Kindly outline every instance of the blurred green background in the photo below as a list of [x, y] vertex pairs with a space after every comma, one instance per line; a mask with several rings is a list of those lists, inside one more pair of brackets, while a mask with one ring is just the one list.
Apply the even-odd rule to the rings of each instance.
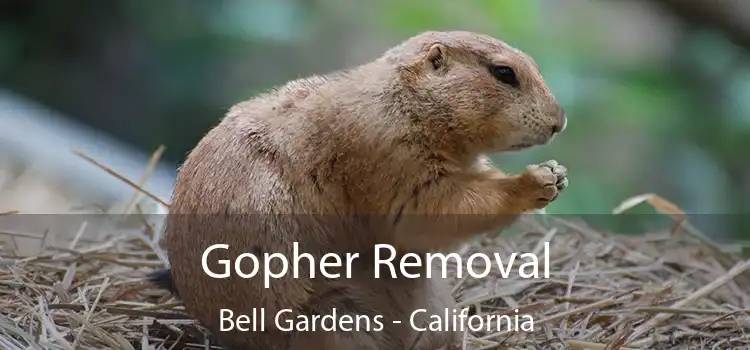
[[124, 1], [70, 0], [64, 1], [0, 0], [0, 85], [111, 134], [149, 153], [162, 143], [167, 147], [166, 160], [176, 165], [232, 104], [293, 78], [367, 62], [395, 43], [424, 30], [456, 29], [473, 30], [496, 36], [534, 56], [554, 93], [569, 113], [569, 127], [552, 145], [496, 159], [507, 171], [520, 171], [524, 165], [554, 158], [569, 167], [571, 187], [547, 212], [570, 214], [607, 214], [625, 198], [650, 191], [663, 196], [690, 213], [710, 214], [724, 226], [712, 236], [748, 236], [749, 228], [750, 197], [750, 1], [675, 0], [605, 1], [583, 0], [412, 0], [408, 1], [298, 0]]

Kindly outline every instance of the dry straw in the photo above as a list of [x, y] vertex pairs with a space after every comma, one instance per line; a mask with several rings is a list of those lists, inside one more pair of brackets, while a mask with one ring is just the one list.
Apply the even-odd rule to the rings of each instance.
[[[597, 231], [582, 221], [547, 217], [537, 221], [527, 218], [523, 224], [525, 233], [513, 237], [481, 239], [462, 248], [460, 254], [484, 253], [541, 252], [543, 242], [550, 241], [550, 279], [527, 280], [513, 274], [509, 278], [489, 277], [479, 280], [464, 278], [455, 281], [453, 291], [461, 306], [470, 307], [477, 314], [507, 314], [516, 310], [534, 315], [534, 332], [496, 331], [464, 332], [463, 349], [587, 349], [591, 350], [642, 349], [750, 349], [750, 263], [713, 244], [687, 222], [678, 207], [655, 195], [643, 195], [627, 201], [614, 212], [619, 213], [644, 202], [675, 219], [677, 229], [662, 233], [647, 233], [637, 236], [619, 236]], [[7, 246], [0, 261], [0, 349], [205, 349], [218, 347], [210, 344], [202, 328], [184, 314], [179, 301], [144, 282], [144, 274], [163, 265], [152, 230], [139, 235], [115, 235], [106, 240], [85, 245], [75, 238], [66, 249], [51, 248], [43, 255], [32, 257], [15, 257]], [[153, 197], [134, 182], [123, 179], [143, 195]], [[92, 163], [122, 179], [117, 173], [81, 154]]]

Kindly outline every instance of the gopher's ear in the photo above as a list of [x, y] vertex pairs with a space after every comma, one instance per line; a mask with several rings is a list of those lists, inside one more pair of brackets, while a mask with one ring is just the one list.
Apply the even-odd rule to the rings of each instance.
[[441, 68], [445, 66], [447, 62], [447, 52], [446, 48], [443, 44], [437, 43], [431, 46], [427, 53], [425, 57], [425, 64], [428, 68], [432, 70], [436, 70]]

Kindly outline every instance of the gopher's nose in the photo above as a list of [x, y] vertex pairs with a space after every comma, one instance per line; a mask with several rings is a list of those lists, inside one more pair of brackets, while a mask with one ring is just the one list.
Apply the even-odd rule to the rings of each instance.
[[567, 125], [567, 117], [565, 112], [561, 109], [558, 115], [558, 119], [557, 123], [553, 126], [553, 133], [560, 133], [564, 131], [566, 129]]

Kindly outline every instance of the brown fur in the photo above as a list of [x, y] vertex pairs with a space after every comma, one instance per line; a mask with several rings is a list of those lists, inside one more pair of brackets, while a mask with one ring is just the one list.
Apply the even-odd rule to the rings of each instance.
[[[172, 290], [184, 301], [187, 311], [209, 328], [224, 345], [234, 349], [257, 349], [284, 350], [409, 349], [417, 334], [408, 326], [408, 315], [416, 308], [429, 308], [436, 313], [455, 304], [445, 281], [437, 279], [372, 280], [370, 257], [374, 244], [385, 243], [395, 246], [399, 253], [445, 251], [488, 230], [506, 228], [522, 213], [548, 205], [567, 184], [565, 168], [553, 162], [530, 166], [520, 175], [507, 175], [490, 166], [485, 155], [545, 144], [564, 127], [565, 116], [530, 57], [499, 40], [471, 32], [426, 32], [406, 40], [374, 61], [349, 70], [298, 80], [234, 106], [222, 121], [203, 138], [182, 165], [174, 192], [164, 243], [171, 265]], [[230, 250], [215, 250], [212, 260], [233, 258], [242, 253], [281, 253], [291, 258], [293, 241], [299, 242], [301, 251], [319, 257], [326, 253], [361, 253], [353, 278], [332, 280], [288, 277], [275, 280], [269, 289], [262, 288], [263, 279], [213, 279], [203, 272], [200, 262], [202, 252], [213, 243], [229, 243]], [[266, 326], [272, 326], [275, 313], [282, 308], [295, 308], [298, 313], [327, 312], [333, 307], [348, 313], [385, 314], [386, 320], [401, 319], [401, 326], [386, 322], [383, 332], [285, 333], [271, 329], [264, 332], [219, 332], [219, 308], [230, 308], [237, 314], [250, 314], [253, 308], [266, 308]], [[456, 341], [458, 333], [424, 333], [415, 349], [430, 350]], [[517, 88], [500, 82], [489, 72], [488, 63], [512, 66], [521, 84]]]

